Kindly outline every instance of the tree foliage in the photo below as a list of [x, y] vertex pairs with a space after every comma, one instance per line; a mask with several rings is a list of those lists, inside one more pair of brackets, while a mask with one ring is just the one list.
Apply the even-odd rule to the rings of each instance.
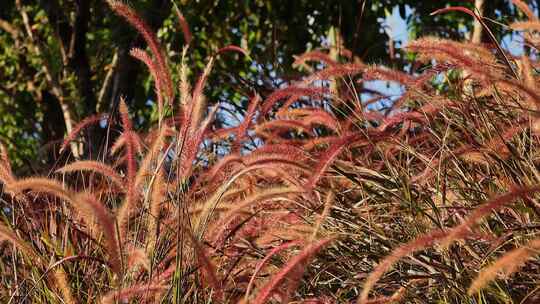
[[[10, 0], [0, 2], [0, 139], [7, 145], [18, 168], [23, 168], [27, 171], [36, 171], [40, 164], [27, 161], [36, 158], [49, 163], [59, 160], [55, 156], [62, 137], [81, 119], [97, 112], [115, 113], [120, 95], [124, 96], [140, 119], [135, 123], [139, 126], [148, 126], [155, 117], [155, 98], [149, 74], [143, 66], [128, 54], [132, 47], [146, 47], [140, 35], [123, 20], [112, 13], [103, 1], [65, 0], [46, 0], [34, 1]], [[471, 29], [472, 19], [458, 13], [432, 17], [429, 13], [445, 5], [473, 5], [459, 1], [419, 1], [397, 0], [373, 1], [307, 1], [218, 1], [214, 0], [182, 1], [175, 4], [180, 8], [188, 23], [193, 37], [188, 54], [193, 75], [203, 70], [208, 58], [225, 45], [237, 45], [249, 51], [248, 58], [232, 52], [219, 56], [206, 93], [210, 102], [221, 102], [230, 105], [227, 109], [237, 114], [246, 110], [247, 100], [243, 97], [255, 92], [263, 97], [273, 90], [296, 78], [300, 73], [291, 66], [295, 55], [328, 45], [329, 32], [336, 30], [343, 46], [364, 61], [390, 64], [398, 67], [402, 65], [401, 55], [390, 57], [399, 41], [388, 35], [381, 23], [396, 8], [407, 23], [410, 35], [433, 34], [451, 38], [462, 38]], [[172, 59], [180, 58], [185, 43], [170, 0], [134, 1], [130, 3], [158, 33]], [[505, 1], [496, 0], [487, 2], [486, 16], [514, 18], [520, 14]], [[102, 152], [99, 148], [107, 138], [105, 130], [95, 127], [89, 131], [93, 141], [81, 152], [96, 157]], [[491, 24], [499, 35], [503, 32], [499, 26]]]

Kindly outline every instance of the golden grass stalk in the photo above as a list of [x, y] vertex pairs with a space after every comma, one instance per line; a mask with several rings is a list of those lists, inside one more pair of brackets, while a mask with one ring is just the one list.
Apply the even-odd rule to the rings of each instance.
[[55, 180], [43, 177], [31, 177], [29, 178], [22, 179], [8, 185], [8, 189], [13, 192], [19, 194], [26, 190], [30, 190], [34, 192], [44, 193], [55, 196], [69, 202], [73, 203], [75, 194], [71, 191]]
[[471, 44], [460, 43], [433, 37], [424, 37], [410, 42], [406, 47], [407, 51], [418, 52], [420, 61], [429, 61], [435, 59], [452, 63], [469, 72], [480, 79], [489, 79], [501, 75], [501, 68], [496, 62], [496, 58], [485, 49]]
[[147, 230], [148, 236], [147, 241], [148, 249], [148, 253], [151, 254], [156, 244], [156, 240], [158, 233], [158, 223], [161, 209], [161, 205], [164, 201], [166, 197], [167, 191], [166, 186], [166, 182], [164, 176], [163, 170], [158, 170], [154, 176], [154, 179], [152, 185], [152, 191], [150, 200], [149, 205], [149, 212], [147, 224]]
[[279, 115], [291, 117], [292, 119], [301, 120], [304, 124], [313, 126], [318, 125], [324, 126], [335, 132], [339, 131], [341, 127], [340, 123], [332, 114], [325, 110], [316, 108], [299, 108], [297, 109], [289, 109], [284, 112], [279, 112]]
[[128, 109], [124, 100], [120, 100], [119, 109], [122, 125], [124, 130], [122, 135], [125, 139], [125, 153], [127, 172], [126, 176], [127, 182], [127, 188], [125, 200], [122, 204], [117, 213], [117, 220], [120, 230], [120, 235], [125, 235], [128, 228], [128, 223], [131, 213], [135, 211], [138, 198], [138, 190], [135, 183], [137, 168], [136, 156], [135, 155], [137, 148], [136, 138], [136, 134], [132, 129], [132, 123], [129, 117]]
[[333, 238], [327, 238], [319, 241], [307, 247], [303, 250], [296, 256], [289, 261], [278, 273], [274, 275], [266, 285], [260, 290], [255, 298], [252, 303], [257, 304], [261, 304], [265, 303], [269, 299], [272, 294], [293, 272], [298, 272], [298, 265], [303, 265], [315, 255], [319, 251], [335, 239]]
[[402, 300], [406, 292], [406, 287], [401, 287], [391, 296], [383, 297], [375, 298], [377, 299], [372, 299], [367, 301], [366, 304], [387, 304], [400, 303]]
[[521, 60], [522, 72], [523, 81], [525, 85], [526, 86], [534, 90], [536, 83], [535, 85], [536, 80], [534, 78], [534, 74], [535, 76], [531, 63], [530, 58], [524, 55], [523, 55]]
[[455, 240], [463, 238], [481, 219], [491, 212], [497, 210], [517, 198], [525, 198], [539, 191], [540, 191], [540, 186], [531, 186], [529, 187], [523, 187], [517, 188], [511, 191], [493, 198], [493, 199], [477, 208], [459, 225], [451, 229], [448, 233], [446, 237], [442, 242], [442, 246], [445, 247], [449, 246]]
[[327, 65], [328, 66], [338, 66], [339, 64], [337, 61], [332, 58], [329, 54], [316, 50], [312, 51], [309, 51], [302, 54], [298, 56], [294, 56], [294, 57], [293, 67], [302, 66], [306, 66], [306, 62], [311, 61], [315, 61], [323, 63]]
[[140, 164], [139, 168], [135, 177], [135, 187], [140, 189], [145, 178], [153, 174], [152, 170], [154, 166], [157, 171], [158, 169], [159, 163], [157, 163], [157, 158], [163, 150], [165, 144], [165, 140], [171, 128], [164, 123], [160, 129], [157, 137], [153, 141], [151, 146], [149, 150], [144, 157]]
[[174, 92], [169, 68], [160, 45], [155, 34], [152, 31], [149, 25], [132, 9], [127, 5], [120, 1], [112, 0], [107, 0], [110, 6], [115, 13], [122, 17], [132, 25], [142, 36], [148, 45], [157, 63], [157, 76], [164, 85], [164, 89], [169, 102], [172, 102]]
[[129, 117], [129, 110], [127, 105], [124, 99], [122, 98], [121, 97], [119, 104], [119, 108], [118, 108], [120, 115], [122, 125], [124, 132], [133, 130], [133, 126], [130, 118]]
[[223, 226], [219, 225], [216, 227], [221, 228], [225, 228], [227, 223], [236, 215], [241, 212], [245, 209], [260, 202], [277, 198], [292, 194], [299, 194], [305, 192], [302, 188], [298, 187], [289, 187], [277, 186], [272, 188], [261, 190], [263, 191], [258, 191], [251, 195], [240, 201], [235, 201], [233, 205], [229, 207], [229, 211], [224, 214], [220, 216], [219, 223], [223, 224]]
[[119, 189], [123, 189], [125, 187], [125, 183], [123, 179], [113, 168], [106, 164], [102, 162], [90, 160], [85, 160], [83, 161], [77, 161], [69, 164], [57, 170], [56, 172], [61, 173], [67, 173], [75, 171], [89, 171], [93, 172], [98, 173], [111, 180]]
[[[0, 182], [4, 183], [6, 186], [14, 182], [15, 182], [15, 177], [10, 173], [6, 167], [2, 166], [0, 166]], [[6, 190], [8, 190], [7, 188]]]
[[193, 38], [190, 30], [189, 25], [184, 16], [176, 4], [177, 3], [173, 3], [174, 10], [181, 28], [184, 38], [186, 44], [190, 44]]
[[[87, 193], [74, 193], [54, 180], [45, 178], [27, 178], [11, 184], [8, 188], [15, 193], [20, 193], [26, 190], [30, 190], [35, 192], [46, 193], [62, 199], [69, 203], [78, 212], [83, 215], [83, 219], [87, 224], [91, 226], [96, 222], [100, 232], [104, 233], [107, 242], [107, 251], [109, 252], [113, 271], [120, 273], [121, 269], [120, 254], [117, 243], [114, 223], [109, 213], [104, 206], [91, 195]], [[9, 239], [13, 241], [13, 234]]]
[[525, 264], [527, 260], [528, 260], [534, 256], [539, 254], [540, 246], [540, 239], [534, 239], [524, 246], [517, 248], [505, 254], [494, 263], [488, 267], [484, 268], [478, 275], [471, 284], [468, 290], [468, 294], [472, 295], [478, 292], [490, 282], [495, 279], [498, 273], [502, 273], [505, 277], [509, 277]]
[[4, 170], [10, 175], [12, 175], [13, 174], [9, 157], [8, 152], [4, 145], [1, 142], [0, 144], [0, 160], [1, 162], [0, 167]]
[[192, 225], [198, 236], [202, 235], [209, 219], [215, 209], [216, 208], [227, 191], [239, 178], [252, 171], [265, 168], [271, 168], [274, 166], [266, 164], [261, 165], [255, 165], [249, 166], [241, 170], [234, 175], [225, 182], [216, 190], [212, 196], [204, 201], [198, 204], [202, 206], [200, 214], [196, 219], [192, 219]]
[[[180, 104], [179, 115], [183, 116], [187, 114], [187, 107], [191, 98], [191, 85], [188, 79], [188, 67], [185, 61], [187, 54], [188, 48], [187, 46], [183, 48], [180, 70], [180, 81], [179, 85], [180, 97]], [[180, 121], [187, 123], [184, 117], [181, 117]]]
[[[143, 143], [140, 137], [137, 133], [132, 131], [128, 132], [124, 131], [116, 140], [113, 144], [110, 150], [110, 155], [114, 155], [118, 153], [121, 149], [126, 147], [126, 138], [127, 138], [126, 134], [127, 134], [131, 137], [132, 143], [134, 146], [134, 150], [138, 153], [142, 153], [143, 149]], [[118, 164], [125, 163], [127, 158], [124, 156], [123, 158], [119, 157], [114, 166], [117, 166]]]
[[128, 250], [127, 251], [127, 255], [126, 268], [130, 271], [135, 271], [137, 267], [142, 266], [145, 270], [150, 271], [150, 261], [147, 256], [144, 250], [140, 248], [132, 248]]
[[253, 118], [255, 117], [256, 111], [261, 100], [260, 96], [256, 93], [251, 99], [249, 103], [248, 107], [244, 116], [244, 118], [236, 130], [236, 138], [232, 148], [232, 153], [236, 153], [240, 150], [242, 141], [246, 138], [248, 128], [251, 126]]
[[385, 68], [375, 65], [370, 65], [363, 73], [361, 81], [370, 80], [386, 80], [396, 82], [405, 85], [409, 87], [415, 87], [419, 85], [423, 81], [428, 80], [423, 77], [415, 77], [403, 72]]
[[70, 304], [75, 304], [76, 302], [72, 294], [65, 271], [64, 271], [63, 267], [58, 267], [53, 271], [53, 276], [56, 282], [57, 286], [57, 287], [62, 295], [62, 297], [63, 303]]
[[181, 146], [178, 150], [179, 155], [178, 176], [178, 180], [182, 183], [192, 175], [193, 167], [199, 148], [203, 141], [208, 128], [213, 120], [218, 108], [216, 105], [208, 114], [208, 116], [198, 125], [191, 125], [191, 124], [178, 134], [179, 138], [177, 139]]
[[293, 95], [297, 95], [314, 97], [318, 97], [323, 96], [330, 93], [329, 89], [322, 87], [287, 87], [287, 88], [276, 90], [265, 99], [261, 107], [260, 114], [261, 117], [267, 114], [278, 101], [282, 99]]
[[323, 155], [320, 157], [319, 162], [313, 171], [314, 171], [312, 175], [309, 179], [305, 185], [305, 189], [310, 190], [314, 188], [326, 170], [331, 164], [333, 161], [342, 151], [350, 142], [344, 138], [337, 141], [325, 151]]
[[190, 103], [188, 112], [191, 118], [189, 124], [191, 128], [198, 128], [201, 123], [203, 115], [207, 108], [207, 104], [205, 100], [204, 92], [203, 91], [208, 77], [213, 66], [214, 60], [212, 56], [206, 66], [203, 72], [200, 76], [194, 88]]
[[63, 152], [67, 147], [79, 134], [82, 130], [94, 124], [99, 122], [104, 119], [105, 119], [109, 118], [107, 114], [94, 114], [82, 120], [74, 126], [71, 132], [67, 135], [62, 144], [59, 152]]
[[336, 66], [331, 66], [324, 69], [320, 71], [316, 72], [302, 80], [301, 83], [303, 85], [308, 85], [312, 83], [317, 81], [328, 80], [331, 78], [335, 78], [347, 76], [351, 76], [356, 75], [360, 73], [364, 70], [366, 66], [362, 63], [346, 63], [348, 64], [343, 64]]
[[76, 195], [75, 200], [75, 208], [84, 215], [87, 215], [86, 222], [90, 223], [94, 221], [98, 223], [99, 231], [102, 232], [105, 239], [105, 248], [109, 255], [110, 263], [114, 272], [120, 275], [121, 271], [121, 254], [119, 240], [118, 240], [114, 221], [112, 216], [105, 206], [92, 195], [89, 193], [83, 192]]
[[512, 88], [519, 93], [525, 94], [528, 99], [530, 103], [536, 105], [537, 107], [540, 106], [540, 96], [536, 90], [534, 86], [530, 87], [520, 82], [513, 80], [504, 79], [493, 79], [493, 83], [499, 87], [504, 88]]
[[325, 199], [324, 209], [323, 210], [322, 214], [318, 217], [311, 236], [310, 241], [313, 242], [316, 238], [320, 228], [328, 216], [332, 207], [333, 202], [335, 198], [335, 194], [331, 191], [329, 191]]
[[526, 3], [521, 0], [512, 0], [512, 3], [522, 11], [530, 21], [534, 21], [538, 20], [534, 13], [529, 7]]
[[515, 22], [511, 24], [510, 23], [510, 28], [514, 30], [521, 31], [535, 31], [540, 32], [540, 22], [538, 21], [524, 21], [522, 22]]
[[161, 121], [163, 113], [163, 92], [163, 87], [167, 84], [163, 83], [163, 79], [158, 76], [159, 71], [155, 63], [146, 52], [138, 48], [130, 49], [130, 55], [135, 58], [139, 60], [145, 64], [150, 72], [151, 75], [154, 80], [155, 86], [155, 91], [157, 98], [158, 109], [158, 113], [159, 121]]
[[248, 298], [256, 278], [258, 274], [266, 264], [272, 257], [278, 253], [291, 247], [299, 245], [301, 243], [298, 241], [292, 241], [290, 242], [286, 242], [282, 244], [271, 249], [269, 253], [258, 263], [252, 275], [248, 284], [244, 298], [244, 302], [248, 303]]

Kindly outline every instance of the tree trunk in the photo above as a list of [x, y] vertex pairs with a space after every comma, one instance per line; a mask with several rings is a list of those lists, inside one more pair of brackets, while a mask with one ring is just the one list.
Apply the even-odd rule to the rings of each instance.
[[[474, 20], [473, 33], [472, 31], [471, 41], [472, 43], [477, 44], [481, 43], [483, 40], [482, 38], [484, 34], [484, 30], [481, 23], [475, 18]], [[479, 16], [483, 16], [484, 14], [485, 3], [484, 0], [475, 0], [475, 11]]]
[[[479, 44], [483, 42], [484, 30], [482, 25], [475, 17], [474, 21], [472, 33], [470, 37], [470, 42], [474, 44]], [[463, 82], [463, 91], [464, 97], [468, 96], [472, 96], [474, 94], [473, 87], [472, 79], [468, 79], [469, 73], [465, 70], [463, 73], [463, 78], [465, 79]], [[482, 17], [484, 13], [484, 0], [475, 0], [475, 10], [474, 8], [476, 14]]]
[[[44, 144], [47, 145], [56, 141], [61, 141], [63, 138], [67, 128], [65, 127], [63, 111], [57, 98], [45, 90], [42, 94], [41, 103], [43, 106], [43, 124], [42, 122]], [[44, 151], [47, 158], [47, 163], [51, 165], [55, 163], [58, 151], [52, 151], [53, 145], [51, 148], [51, 153]]]

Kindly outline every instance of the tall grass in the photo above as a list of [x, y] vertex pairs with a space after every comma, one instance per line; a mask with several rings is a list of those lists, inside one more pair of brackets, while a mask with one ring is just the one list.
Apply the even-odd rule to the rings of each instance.
[[[180, 64], [180, 83], [174, 86], [164, 49], [144, 21], [127, 4], [109, 0], [110, 8], [141, 32], [151, 52], [136, 48], [130, 53], [146, 65], [154, 79], [159, 116], [153, 129], [137, 130], [126, 102], [120, 100], [119, 115], [111, 115], [109, 127], [119, 132], [103, 160], [76, 160], [53, 170], [51, 176], [17, 177], [3, 148], [0, 161], [0, 179], [3, 185], [0, 237], [2, 245], [0, 301], [4, 302], [105, 303], [252, 303], [288, 302], [309, 303], [505, 303], [538, 301], [538, 231], [540, 226], [538, 128], [537, 56], [515, 58], [498, 48], [427, 37], [412, 41], [407, 47], [424, 69], [406, 73], [364, 63], [346, 51], [334, 59], [321, 49], [297, 56], [295, 65], [311, 73], [268, 96], [245, 96], [251, 100], [242, 122], [236, 127], [218, 129], [213, 122], [218, 109], [203, 94], [215, 58], [211, 57], [193, 86], [189, 81], [188, 46]], [[366, 102], [359, 98], [364, 83], [376, 79], [402, 84], [406, 91], [399, 99], [384, 103], [389, 97], [381, 93]], [[539, 21], [522, 1], [514, 1], [529, 19], [510, 26], [523, 31], [531, 54], [537, 54]], [[88, 126], [105, 120], [106, 115], [99, 114], [82, 120], [61, 146], [66, 147]], [[187, 42], [192, 40], [187, 22], [178, 10], [179, 22]], [[216, 55], [226, 51], [246, 52], [235, 46], [224, 46]]]

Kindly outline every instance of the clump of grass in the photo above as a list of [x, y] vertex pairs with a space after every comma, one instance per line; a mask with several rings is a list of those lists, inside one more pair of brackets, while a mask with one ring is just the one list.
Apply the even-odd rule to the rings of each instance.
[[[238, 247], [244, 242], [241, 234], [258, 239], [277, 227], [299, 224], [296, 219], [287, 215], [305, 211], [296, 207], [289, 210], [277, 201], [284, 200], [300, 200], [306, 191], [298, 180], [308, 179], [310, 172], [307, 168], [308, 154], [296, 146], [269, 143], [261, 145], [254, 151], [246, 151], [243, 147], [256, 127], [263, 124], [259, 96], [254, 95], [244, 121], [236, 128], [225, 130], [211, 130], [217, 107], [208, 110], [203, 91], [215, 58], [210, 58], [207, 66], [193, 87], [188, 83], [186, 64], [182, 62], [180, 90], [176, 104], [168, 65], [159, 42], [144, 21], [127, 4], [109, 0], [111, 8], [130, 23], [142, 34], [150, 50], [132, 49], [131, 55], [143, 62], [149, 69], [154, 81], [159, 106], [157, 128], [147, 133], [136, 129], [131, 119], [128, 105], [121, 99], [119, 103], [119, 124], [122, 131], [110, 147], [110, 153], [101, 160], [77, 160], [57, 169], [55, 175], [61, 177], [79, 177], [59, 180], [55, 176], [18, 178], [13, 175], [6, 152], [2, 154], [2, 181], [12, 203], [9, 211], [18, 225], [1, 224], [1, 236], [15, 246], [13, 254], [24, 256], [8, 267], [13, 275], [8, 280], [25, 277], [32, 278], [34, 272], [49, 271], [45, 264], [27, 264], [27, 258], [44, 261], [47, 255], [54, 261], [67, 261], [71, 253], [91, 257], [106, 256], [100, 265], [94, 260], [80, 259], [52, 273], [56, 280], [33, 282], [41, 287], [35, 289], [24, 283], [16, 289], [15, 294], [1, 294], [7, 297], [25, 293], [27, 298], [36, 300], [55, 297], [67, 302], [98, 301], [106, 303], [136, 299], [143, 301], [177, 299], [179, 290], [192, 290], [191, 298], [195, 299], [208, 296], [219, 302], [241, 298], [245, 293], [233, 290], [229, 282], [246, 275], [229, 266], [235, 254], [248, 255], [261, 249]], [[212, 137], [218, 133], [235, 135], [234, 148], [228, 158], [204, 165], [199, 162], [206, 154], [203, 142], [210, 140], [217, 144], [229, 139]], [[106, 118], [111, 125], [116, 123], [105, 115], [97, 114], [82, 121], [64, 141], [62, 152], [77, 137], [81, 130]], [[251, 223], [264, 220], [261, 210], [284, 213], [283, 218], [257, 226]], [[313, 124], [335, 123], [327, 113], [314, 109], [317, 116]], [[191, 39], [185, 18], [177, 12], [187, 41]], [[247, 53], [237, 46], [224, 46], [217, 54], [229, 51]], [[257, 260], [247, 261], [246, 271], [253, 271]], [[27, 213], [37, 203], [44, 208], [34, 214]], [[265, 271], [274, 265], [259, 264], [258, 271]], [[273, 288], [266, 289], [264, 298], [273, 295]], [[261, 287], [257, 280], [250, 285], [258, 291]], [[50, 217], [39, 216], [40, 212], [50, 212]], [[297, 119], [310, 113], [295, 113]], [[200, 283], [209, 288], [199, 290]], [[264, 244], [268, 249], [276, 243]], [[73, 280], [82, 276], [85, 280]]]
[[[220, 108], [208, 104], [203, 92], [214, 62], [223, 51], [248, 52], [235, 46], [224, 46], [211, 58], [193, 86], [189, 83], [186, 46], [180, 68], [180, 81], [175, 92], [165, 52], [145, 22], [127, 4], [109, 0], [110, 7], [142, 33], [150, 51], [135, 49], [130, 53], [147, 66], [154, 80], [159, 116], [153, 129], [140, 131], [132, 121], [129, 106], [122, 100], [119, 104], [119, 122], [100, 114], [82, 120], [62, 145], [64, 151], [85, 127], [108, 118], [108, 123], [121, 131], [102, 160], [76, 160], [52, 171], [52, 176], [19, 178], [14, 174], [4, 149], [0, 153], [0, 178], [5, 190], [0, 228], [0, 240], [10, 244], [2, 248], [3, 283], [14, 288], [10, 291], [0, 290], [0, 300], [22, 295], [35, 303], [54, 299], [68, 303], [101, 302], [263, 303], [297, 301], [307, 303], [475, 302], [478, 297], [486, 302], [522, 301], [532, 297], [538, 282], [536, 274], [540, 212], [537, 193], [540, 181], [536, 108], [539, 101], [536, 57], [513, 58], [499, 49], [429, 37], [410, 42], [407, 48], [426, 69], [413, 75], [361, 62], [346, 51], [336, 58], [319, 49], [296, 57], [295, 64], [310, 73], [268, 96], [252, 95], [243, 121], [231, 128], [217, 128], [213, 121]], [[390, 98], [382, 93], [367, 101], [360, 100], [364, 82], [373, 80], [391, 81], [402, 85], [406, 92], [380, 111], [369, 110], [375, 104]], [[511, 26], [531, 32], [528, 39], [533, 49], [538, 20], [522, 1], [513, 1], [530, 20]], [[193, 40], [185, 17], [176, 11], [186, 44]], [[500, 272], [505, 280], [496, 280]]]

